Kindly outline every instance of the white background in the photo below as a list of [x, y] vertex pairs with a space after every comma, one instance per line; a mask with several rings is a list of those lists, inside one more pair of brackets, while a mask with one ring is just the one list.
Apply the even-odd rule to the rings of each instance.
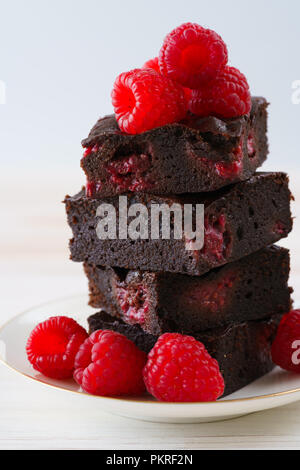
[[280, 165], [286, 168], [290, 165], [298, 165], [298, 132], [300, 107], [291, 104], [292, 82], [300, 79], [299, 58], [300, 30], [299, 26], [300, 4], [299, 0], [209, 0], [112, 0], [0, 0], [0, 79], [7, 83], [7, 106], [0, 106], [0, 151], [4, 164], [22, 166], [25, 170], [40, 167], [64, 171], [78, 167], [81, 150], [80, 143], [99, 116], [111, 112], [110, 93], [115, 78], [119, 73], [142, 65], [145, 61], [157, 54], [166, 33], [183, 22], [193, 21], [216, 30], [228, 44], [230, 63], [245, 73], [249, 81], [252, 93], [265, 96], [272, 103], [270, 121], [270, 139], [272, 146], [272, 160], [268, 166]]
[[[293, 191], [300, 201], [299, 154], [300, 105], [291, 104], [292, 82], [300, 79], [299, 53], [300, 35], [300, 0], [209, 0], [129, 0], [125, 1], [67, 0], [0, 0], [0, 79], [6, 83], [7, 103], [0, 106], [0, 209], [1, 213], [0, 278], [1, 323], [20, 311], [38, 303], [87, 290], [81, 266], [68, 260], [67, 241], [70, 235], [61, 201], [65, 194], [76, 192], [85, 181], [79, 163], [82, 151], [80, 143], [98, 117], [111, 112], [110, 93], [114, 79], [118, 73], [138, 66], [157, 54], [164, 36], [174, 27], [186, 21], [193, 21], [216, 30], [228, 44], [231, 64], [241, 69], [247, 76], [253, 94], [264, 95], [271, 102], [269, 128], [271, 153], [265, 169], [285, 170], [290, 173]], [[300, 447], [300, 405], [295, 405], [226, 423], [186, 426], [155, 425], [111, 417], [89, 408], [80, 409], [76, 399], [69, 400], [56, 392], [48, 392], [7, 371], [0, 366], [0, 448], [97, 448], [114, 447], [131, 448]], [[298, 244], [300, 228], [296, 219], [294, 233], [281, 244], [291, 248], [294, 280], [300, 273], [300, 262]], [[293, 206], [294, 215], [300, 214], [300, 205], [296, 202]]]

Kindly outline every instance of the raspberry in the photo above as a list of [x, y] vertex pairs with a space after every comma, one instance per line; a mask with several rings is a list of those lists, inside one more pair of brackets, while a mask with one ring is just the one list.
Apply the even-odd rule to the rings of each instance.
[[300, 373], [300, 310], [294, 310], [284, 315], [279, 325], [276, 337], [272, 345], [272, 359], [274, 363], [287, 370]]
[[224, 214], [222, 214], [218, 217], [206, 216], [204, 222], [204, 245], [201, 251], [201, 253], [210, 259], [219, 261], [224, 259], [227, 253], [228, 243], [228, 234], [226, 231], [226, 218]]
[[[148, 68], [152, 69], [160, 73], [160, 71], [158, 61], [158, 57], [153, 58], [155, 59], [151, 59], [146, 62], [142, 67], [143, 69]], [[191, 95], [192, 90], [188, 88], [183, 87], [187, 103], [189, 102]]]
[[151, 69], [136, 69], [129, 72], [122, 73], [116, 79], [112, 93], [112, 102], [120, 129], [129, 134], [135, 134], [144, 132], [148, 130], [181, 120], [185, 117], [187, 109], [187, 105], [184, 92], [182, 87]]
[[149, 60], [143, 65], [142, 69], [151, 69], [155, 70], [157, 73], [161, 73], [160, 72], [158, 61], [158, 57], [156, 57], [154, 58]]
[[189, 102], [191, 98], [192, 90], [186, 87], [183, 87], [184, 93], [185, 93], [185, 97], [187, 105], [187, 107], [189, 106]]
[[115, 186], [121, 191], [141, 191], [146, 189], [150, 189], [153, 185], [145, 173], [151, 166], [150, 156], [146, 154], [141, 154], [137, 155], [133, 154], [121, 159], [113, 161], [107, 164], [106, 169], [110, 176], [109, 182]]
[[145, 323], [145, 317], [149, 310], [149, 294], [147, 290], [142, 283], [132, 288], [117, 287], [116, 290], [117, 294], [117, 298], [119, 302], [120, 307], [127, 319], [128, 323], [138, 323], [142, 325]]
[[141, 394], [145, 389], [143, 381], [142, 371], [146, 361], [146, 354], [138, 349], [134, 343], [119, 333], [108, 330], [98, 330], [91, 335], [81, 346], [75, 358], [75, 367], [74, 378], [82, 387], [86, 392], [96, 395], [106, 396], [137, 395]]
[[79, 325], [75, 320], [64, 316], [51, 317], [47, 320], [37, 325], [31, 333], [27, 342], [26, 349], [29, 362], [33, 365], [34, 369], [40, 372], [46, 376], [58, 379], [63, 379], [72, 377], [74, 369], [74, 360], [80, 346], [84, 342], [88, 335], [84, 328]]
[[226, 66], [210, 83], [200, 89], [192, 91], [189, 107], [190, 111], [196, 115], [203, 116], [213, 115], [224, 118], [231, 118], [241, 116], [250, 112], [251, 108], [251, 97], [248, 84], [244, 75], [237, 69], [233, 67]]
[[154, 347], [149, 353], [147, 363], [144, 369], [144, 380], [148, 391], [160, 401], [179, 402], [214, 401], [224, 393], [224, 381], [219, 369], [217, 361], [210, 356], [203, 345], [192, 337], [183, 335], [176, 333], [166, 333], [159, 338]]
[[185, 23], [175, 29], [167, 35], [159, 54], [159, 65], [161, 73], [176, 81], [186, 87], [194, 89], [199, 87], [214, 77], [218, 71], [222, 69], [226, 64], [228, 59], [227, 47], [220, 36], [212, 30], [206, 29], [199, 25], [194, 23]]

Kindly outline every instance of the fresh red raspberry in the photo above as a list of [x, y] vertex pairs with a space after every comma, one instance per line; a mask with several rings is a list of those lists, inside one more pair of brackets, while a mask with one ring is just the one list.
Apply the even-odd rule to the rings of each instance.
[[46, 376], [58, 379], [63, 379], [72, 377], [74, 369], [74, 364], [75, 356], [81, 344], [85, 341], [88, 336], [87, 331], [74, 320], [65, 316], [52, 317], [36, 326], [29, 336], [26, 347], [28, 359], [35, 369]]
[[300, 310], [294, 310], [284, 315], [279, 325], [276, 337], [272, 345], [272, 359], [274, 363], [287, 370], [300, 373]]
[[149, 353], [147, 363], [144, 369], [144, 380], [148, 391], [160, 401], [179, 402], [214, 401], [224, 393], [224, 381], [219, 369], [217, 361], [210, 356], [202, 343], [198, 342], [195, 338], [175, 333], [166, 333], [159, 338], [154, 347]]
[[244, 75], [237, 69], [233, 67], [226, 66], [213, 80], [204, 87], [192, 91], [189, 107], [190, 111], [195, 114], [201, 116], [207, 116], [212, 115], [224, 118], [231, 118], [241, 116], [249, 113], [251, 109], [251, 97], [248, 83]]
[[91, 335], [81, 346], [76, 356], [74, 378], [79, 385], [87, 392], [96, 395], [106, 396], [139, 395], [145, 390], [142, 371], [146, 361], [146, 354], [137, 348], [135, 344], [127, 338], [119, 333], [108, 330], [98, 330]]
[[156, 57], [154, 58], [149, 60], [143, 65], [142, 69], [152, 69], [159, 73], [160, 73], [160, 71], [158, 61], [158, 57]]
[[[151, 59], [146, 62], [143, 66], [142, 68], [144, 69], [149, 68], [154, 70], [160, 73], [160, 71], [158, 61], [158, 57], [153, 58], [155, 59]], [[183, 87], [187, 103], [189, 103], [192, 91], [190, 88]]]
[[182, 87], [151, 69], [136, 69], [129, 72], [123, 73], [116, 78], [112, 93], [112, 102], [120, 129], [129, 134], [135, 134], [144, 132], [148, 130], [181, 120], [185, 117], [187, 109], [187, 105], [184, 92]]
[[183, 87], [184, 93], [185, 93], [185, 97], [187, 105], [187, 109], [189, 107], [189, 103], [191, 98], [192, 90], [186, 87]]
[[168, 34], [165, 39], [159, 54], [159, 65], [161, 73], [176, 81], [186, 87], [194, 89], [199, 87], [214, 77], [218, 71], [222, 69], [226, 64], [228, 59], [227, 47], [220, 36], [212, 30], [206, 29], [199, 25], [194, 23], [185, 23], [175, 29]]

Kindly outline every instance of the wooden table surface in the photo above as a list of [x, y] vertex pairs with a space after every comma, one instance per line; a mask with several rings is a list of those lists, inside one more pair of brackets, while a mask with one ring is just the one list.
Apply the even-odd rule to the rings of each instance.
[[[149, 423], [127, 419], [107, 414], [90, 406], [87, 400], [44, 387], [25, 379], [0, 364], [0, 449], [179, 449], [300, 448], [300, 402], [291, 405], [229, 421], [217, 423], [182, 425]], [[81, 265], [69, 262], [67, 244], [70, 233], [65, 221], [64, 208], [60, 203], [66, 192], [72, 193], [79, 189], [82, 179], [79, 169], [77, 174], [62, 178], [47, 172], [47, 180], [39, 175], [20, 175], [12, 184], [1, 174], [0, 181], [1, 193], [0, 204], [2, 217], [0, 255], [1, 323], [31, 306], [61, 297], [88, 291]], [[292, 256], [292, 269], [291, 284], [295, 289], [295, 298], [300, 288], [294, 285], [300, 272], [300, 262], [297, 235], [300, 231], [296, 218], [294, 232], [282, 245], [290, 247]], [[292, 179], [292, 190], [300, 202], [300, 177], [295, 174]], [[300, 204], [293, 204], [294, 216], [300, 211]]]

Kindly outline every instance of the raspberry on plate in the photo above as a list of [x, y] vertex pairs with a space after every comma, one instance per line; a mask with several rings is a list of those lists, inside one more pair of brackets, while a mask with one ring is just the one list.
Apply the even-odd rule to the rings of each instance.
[[245, 76], [237, 69], [233, 67], [226, 66], [214, 79], [205, 86], [192, 91], [189, 104], [189, 110], [193, 113], [200, 116], [207, 116], [211, 115], [223, 118], [233, 118], [248, 114], [251, 109], [251, 97], [248, 83]]
[[26, 350], [29, 361], [36, 370], [48, 377], [59, 379], [63, 379], [72, 377], [74, 369], [74, 360], [80, 346], [88, 336], [87, 331], [74, 320], [65, 316], [57, 316], [51, 317], [47, 320], [37, 325], [31, 333], [27, 341]]
[[165, 75], [184, 86], [193, 89], [201, 86], [210, 80], [226, 65], [228, 58], [227, 48], [221, 37], [215, 32], [211, 30], [194, 23], [185, 23], [171, 31], [166, 37], [159, 54], [159, 65], [161, 73]]
[[180, 402], [214, 401], [222, 395], [224, 391], [224, 381], [219, 369], [217, 361], [211, 357], [206, 350], [204, 345], [191, 336], [182, 335], [178, 333], [164, 333], [158, 340], [153, 348], [149, 353], [147, 363], [144, 369], [144, 379], [148, 392], [161, 401]]
[[145, 391], [145, 386], [143, 382], [143, 368], [146, 362], [146, 354], [138, 349], [134, 343], [121, 334], [110, 330], [98, 330], [91, 335], [81, 346], [76, 356], [74, 378], [79, 385], [87, 392], [91, 394], [105, 396], [138, 395]]
[[275, 364], [279, 365], [283, 369], [300, 373], [300, 310], [294, 310], [284, 315], [279, 325], [276, 337], [272, 345], [272, 359]]
[[135, 69], [131, 71], [120, 74], [115, 81], [111, 96], [116, 118], [119, 126], [122, 131], [129, 134], [135, 134], [144, 132], [148, 130], [181, 120], [185, 117], [187, 109], [187, 105], [184, 91], [182, 87], [171, 80], [152, 69]]

